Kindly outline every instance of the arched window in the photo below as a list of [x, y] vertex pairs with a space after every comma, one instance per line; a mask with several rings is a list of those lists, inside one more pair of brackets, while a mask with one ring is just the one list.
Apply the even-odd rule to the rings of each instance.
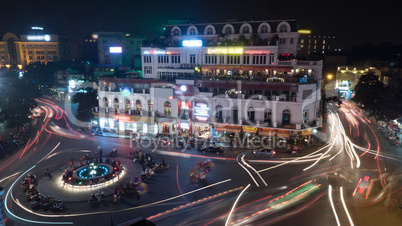
[[261, 30], [260, 28], [260, 33], [268, 33], [268, 26], [266, 25], [262, 25]]
[[195, 28], [191, 28], [188, 33], [188, 35], [196, 35], [196, 31]]
[[216, 115], [215, 115], [217, 119], [217, 121], [221, 121], [223, 117], [222, 112], [222, 107], [221, 105], [217, 105], [215, 109], [215, 111]]
[[142, 107], [141, 100], [136, 100], [136, 109], [137, 111], [141, 111], [142, 109]]
[[264, 110], [264, 122], [266, 122], [270, 125], [272, 121], [272, 113], [271, 109], [268, 109], [268, 108]]
[[210, 26], [208, 29], [207, 27], [206, 34], [208, 35], [212, 35], [213, 34], [213, 30]]
[[179, 36], [180, 34], [179, 30], [177, 29], [176, 28], [173, 32], [173, 36]]
[[170, 117], [171, 115], [171, 103], [168, 101], [167, 100], [164, 104], [164, 112], [165, 116]]
[[233, 106], [231, 114], [231, 117], [232, 123], [237, 124], [238, 120], [238, 110], [237, 106]]
[[181, 35], [181, 31], [179, 27], [176, 26], [172, 28], [171, 35], [174, 36], [180, 36]]
[[279, 32], [288, 32], [288, 28], [286, 24], [282, 24], [280, 27]]
[[251, 122], [254, 122], [255, 120], [255, 112], [253, 107], [249, 107], [247, 113], [248, 120]]
[[291, 113], [290, 110], [286, 109], [284, 111], [283, 109], [282, 116], [282, 124], [289, 124], [290, 122]]
[[149, 100], [148, 103], [148, 108], [149, 110], [147, 111], [152, 112], [154, 111], [154, 104], [152, 100]]
[[103, 99], [103, 106], [104, 108], [108, 108], [108, 100], [105, 96]]
[[126, 99], [125, 102], [125, 109], [127, 110], [131, 109], [131, 103], [129, 99]]
[[114, 98], [114, 108], [117, 109], [119, 108], [119, 102], [118, 98]]
[[227, 28], [226, 26], [224, 33], [227, 34], [232, 34], [232, 28], [228, 26]]
[[246, 26], [242, 29], [242, 33], [245, 34], [249, 34], [250, 32], [250, 30], [248, 26]]

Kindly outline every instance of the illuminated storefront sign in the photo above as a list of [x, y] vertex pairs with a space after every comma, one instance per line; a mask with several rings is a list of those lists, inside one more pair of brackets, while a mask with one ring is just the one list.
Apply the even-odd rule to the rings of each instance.
[[50, 41], [51, 38], [50, 35], [31, 35], [27, 36], [27, 39], [31, 41], [42, 41], [42, 40], [46, 41]]
[[43, 27], [38, 27], [34, 26], [36, 27], [31, 27], [32, 30], [43, 30]]
[[244, 49], [242, 48], [227, 48], [221, 47], [223, 48], [208, 48], [207, 51], [208, 54], [224, 54], [222, 55], [229, 54], [235, 54], [240, 55], [244, 53]]
[[122, 53], [122, 47], [111, 47], [109, 48], [110, 52], [111, 53]]
[[[209, 117], [209, 108], [207, 103], [201, 102], [196, 102], [194, 108], [194, 115], [197, 116], [202, 116], [198, 118], [196, 117], [197, 119], [205, 121], [202, 119], [205, 117]], [[206, 118], [205, 120], [207, 120]]]
[[180, 127], [181, 125], [181, 129], [189, 129], [190, 127], [188, 122], [181, 122]]
[[131, 117], [130, 116], [122, 115], [115, 115], [114, 114], [113, 119], [121, 121], [129, 122], [131, 119]]
[[157, 49], [149, 49], [151, 50], [147, 50], [143, 51], [143, 54], [146, 55], [162, 55], [166, 54], [166, 51]]
[[201, 47], [202, 45], [202, 40], [183, 40], [182, 42], [182, 46], [187, 47]]
[[254, 55], [256, 54], [260, 54], [258, 55], [263, 54], [269, 54], [272, 52], [268, 50], [244, 50], [244, 54]]
[[242, 128], [244, 132], [249, 132], [256, 133], [258, 130], [259, 129], [255, 127], [251, 127], [243, 126]]

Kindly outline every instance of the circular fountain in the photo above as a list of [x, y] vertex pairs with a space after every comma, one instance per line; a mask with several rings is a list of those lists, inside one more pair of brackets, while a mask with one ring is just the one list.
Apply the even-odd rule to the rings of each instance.
[[87, 165], [76, 168], [74, 170], [66, 172], [63, 177], [64, 180], [67, 187], [78, 188], [95, 188], [100, 186], [104, 186], [112, 183], [118, 180], [118, 176], [122, 176], [123, 171], [121, 167], [115, 164], [105, 163], [100, 163], [93, 161]]

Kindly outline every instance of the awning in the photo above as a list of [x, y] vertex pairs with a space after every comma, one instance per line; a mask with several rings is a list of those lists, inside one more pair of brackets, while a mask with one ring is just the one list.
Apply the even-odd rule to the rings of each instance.
[[257, 133], [258, 129], [257, 127], [253, 127], [243, 126], [242, 128], [243, 132], [248, 133], [253, 133], [253, 134]]
[[261, 136], [274, 136], [274, 132], [270, 131], [260, 131], [259, 134]]
[[215, 130], [220, 132], [225, 131], [226, 128], [226, 132], [239, 132], [241, 131], [241, 127], [239, 126], [228, 126], [230, 125], [226, 126], [220, 126], [218, 125]]
[[289, 138], [289, 133], [277, 133], [277, 138]]

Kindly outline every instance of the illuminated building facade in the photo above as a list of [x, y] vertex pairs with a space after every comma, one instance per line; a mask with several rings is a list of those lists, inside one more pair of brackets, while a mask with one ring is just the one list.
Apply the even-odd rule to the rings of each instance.
[[[321, 113], [320, 109], [322, 72], [322, 61], [296, 61], [299, 34], [296, 21], [292, 20], [283, 21], [261, 21], [171, 25], [166, 26], [164, 38], [165, 47], [142, 46], [141, 51], [143, 77], [145, 81], [161, 81], [172, 85], [168, 88], [171, 93], [162, 95], [158, 101], [159, 105], [147, 111], [153, 111], [158, 132], [186, 136], [204, 137], [223, 136], [223, 133], [244, 133], [249, 136], [276, 136], [285, 139], [298, 135], [311, 138], [312, 129], [321, 126]], [[125, 111], [123, 106], [134, 107], [133, 102], [139, 94], [129, 94], [129, 104], [124, 105], [125, 99], [120, 95], [117, 99], [108, 91], [99, 91], [100, 98], [103, 94], [107, 99], [99, 99], [99, 106], [105, 106], [98, 112], [106, 111], [106, 107]], [[146, 101], [155, 101], [151, 91], [144, 90], [142, 94]], [[109, 108], [109, 114], [113, 114]], [[176, 127], [173, 131], [172, 126]]]
[[0, 42], [0, 67], [17, 67], [21, 69], [30, 63], [39, 62], [46, 64], [52, 61], [69, 61], [77, 57], [78, 54], [72, 42], [62, 35], [52, 34], [48, 33], [41, 27], [32, 27], [31, 30], [18, 36], [10, 32], [3, 35], [2, 39]]
[[305, 57], [313, 55], [324, 55], [327, 53], [338, 50], [339, 49], [334, 49], [334, 46], [335, 36], [324, 36], [311, 34], [311, 30], [299, 30], [300, 35], [299, 39], [299, 43], [300, 48], [298, 52], [299, 57], [300, 56], [305, 56]]
[[141, 52], [140, 47], [145, 38], [137, 34], [126, 33], [122, 32], [98, 32], [100, 33], [94, 34], [97, 40], [99, 61], [99, 64], [109, 64], [129, 66], [133, 68], [141, 68]]

